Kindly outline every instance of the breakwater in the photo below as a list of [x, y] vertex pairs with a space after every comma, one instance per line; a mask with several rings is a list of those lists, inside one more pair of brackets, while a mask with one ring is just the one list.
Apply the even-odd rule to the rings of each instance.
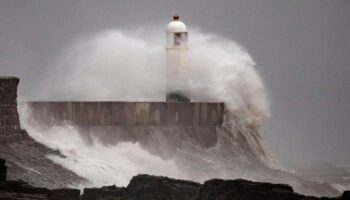
[[118, 126], [122, 125], [129, 126], [145, 125], [158, 126], [167, 125], [190, 126], [219, 126], [223, 124], [224, 107], [224, 103], [179, 103], [157, 102], [26, 102], [32, 110], [32, 117], [36, 120], [48, 124], [53, 121], [59, 123], [64, 121], [79, 126]]

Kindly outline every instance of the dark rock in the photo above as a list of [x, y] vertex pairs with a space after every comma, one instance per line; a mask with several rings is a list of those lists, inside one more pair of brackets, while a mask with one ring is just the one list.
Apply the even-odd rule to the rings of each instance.
[[[138, 175], [132, 178], [132, 179], [127, 187], [106, 186], [101, 188], [84, 188], [84, 194], [80, 197], [80, 191], [76, 189], [59, 189], [51, 190], [44, 188], [34, 187], [22, 181], [0, 181], [0, 200], [91, 200], [181, 200], [246, 200], [260, 200], [264, 199], [273, 200], [350, 200], [350, 191], [343, 192], [342, 197], [334, 198], [319, 197], [306, 196], [295, 193], [289, 185], [282, 184], [260, 183], [241, 179], [233, 180], [225, 180], [215, 179], [207, 181], [202, 185], [191, 181], [178, 180], [160, 176], [142, 175]], [[0, 160], [0, 164], [5, 164], [3, 160]]]
[[0, 191], [0, 200], [48, 200], [45, 194], [34, 194], [36, 195], [28, 194], [18, 193], [8, 192]]
[[[82, 200], [147, 200], [174, 199], [179, 200], [183, 199], [200, 200], [229, 200], [233, 199], [242, 200], [260, 200], [264, 199], [275, 200], [335, 200], [340, 198], [333, 198], [306, 196], [295, 193], [290, 185], [280, 184], [262, 183], [239, 179], [235, 180], [223, 180], [215, 179], [207, 181], [203, 185], [194, 182], [172, 179], [158, 176], [142, 175], [134, 176], [126, 188], [119, 188], [115, 186], [111, 186], [99, 188], [86, 188], [82, 197]], [[344, 193], [342, 199], [346, 199], [347, 193]]]
[[115, 185], [111, 186], [105, 186], [101, 188], [85, 188], [83, 191], [82, 200], [94, 200], [102, 198], [108, 198], [123, 197], [121, 196], [125, 195], [125, 188], [116, 187]]
[[[0, 159], [0, 170], [1, 176], [4, 176], [5, 178], [0, 179], [0, 200], [57, 200], [80, 200], [80, 191], [76, 189], [60, 189], [50, 190], [46, 188], [34, 187], [21, 180], [17, 181], [7, 181], [6, 179], [6, 168], [4, 159]], [[4, 168], [5, 170], [3, 170], [3, 166]]]
[[200, 191], [200, 200], [212, 200], [241, 199], [253, 200], [268, 199], [272, 200], [277, 199], [296, 199], [293, 190], [290, 186], [282, 184], [258, 183], [250, 181], [240, 179], [236, 180], [224, 180], [215, 179], [206, 181]]
[[161, 200], [165, 199], [170, 200], [194, 200], [198, 198], [199, 191], [201, 184], [190, 181], [172, 179], [165, 177], [145, 175], [138, 175], [133, 177], [129, 184], [126, 188], [119, 188], [115, 186], [111, 186], [99, 188], [88, 188], [84, 189], [84, 193], [82, 196], [82, 200], [148, 200]]
[[5, 182], [0, 182], [0, 191], [4, 191], [16, 193], [33, 194], [46, 194], [50, 191], [48, 189], [44, 188], [37, 188], [30, 185], [22, 181], [3, 181]]
[[0, 181], [0, 200], [2, 199], [31, 200], [37, 199], [58, 200], [79, 200], [80, 198], [80, 191], [76, 189], [61, 189], [51, 190], [44, 188], [40, 188], [34, 187], [22, 181]]
[[7, 167], [5, 165], [5, 160], [0, 158], [0, 181], [4, 181], [6, 180], [7, 172]]
[[198, 200], [228, 200], [233, 199], [256, 200], [268, 199], [271, 200], [315, 200], [320, 199], [324, 200], [331, 199], [340, 199], [338, 198], [329, 198], [323, 197], [319, 198], [310, 196], [306, 196], [295, 193], [290, 185], [280, 184], [262, 183], [245, 180], [241, 179], [233, 180], [224, 180], [214, 179], [205, 182], [200, 191], [200, 194]]
[[54, 189], [56, 190], [52, 190], [47, 193], [48, 200], [79, 200], [80, 198], [80, 191], [76, 189]]
[[193, 200], [198, 197], [199, 191], [201, 184], [190, 181], [171, 179], [166, 177], [145, 175], [138, 175], [133, 177], [126, 189], [126, 199], [132, 199], [149, 200], [147, 199], [160, 200], [164, 199], [173, 200], [171, 199], [178, 200]]
[[350, 191], [345, 191], [343, 194], [341, 199], [344, 200], [350, 200]]

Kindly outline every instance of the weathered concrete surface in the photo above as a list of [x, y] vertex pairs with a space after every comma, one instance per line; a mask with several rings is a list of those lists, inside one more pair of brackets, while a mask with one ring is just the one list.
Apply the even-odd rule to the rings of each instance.
[[195, 103], [183, 102], [179, 103], [163, 102], [26, 102], [30, 109], [32, 118], [37, 122], [45, 126], [55, 125], [67, 122], [79, 130], [85, 138], [89, 140], [92, 138], [97, 138], [105, 144], [114, 144], [125, 141], [130, 142], [138, 142], [149, 151], [164, 158], [173, 156], [177, 149], [180, 148], [184, 141], [193, 141], [194, 144], [207, 148], [215, 144], [217, 140], [217, 129], [223, 125], [224, 107], [223, 103]]
[[66, 121], [78, 126], [115, 126], [122, 125], [126, 126], [149, 125], [157, 126], [168, 125], [193, 126], [207, 126], [209, 125], [214, 126], [223, 124], [224, 107], [224, 103], [180, 103], [158, 102], [27, 102], [33, 111], [33, 117], [39, 121], [49, 124], [53, 120], [56, 122]]

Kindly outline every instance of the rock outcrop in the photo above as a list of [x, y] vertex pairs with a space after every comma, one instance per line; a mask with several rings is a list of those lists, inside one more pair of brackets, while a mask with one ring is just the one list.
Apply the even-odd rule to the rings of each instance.
[[221, 200], [234, 199], [257, 200], [265, 199], [276, 200], [305, 200], [328, 199], [339, 199], [337, 198], [325, 198], [327, 197], [320, 198], [301, 195], [293, 192], [293, 188], [288, 185], [282, 184], [260, 183], [241, 179], [233, 180], [224, 180], [214, 179], [205, 182], [203, 186], [201, 187], [199, 200]]
[[154, 176], [142, 174], [137, 176], [133, 177], [129, 184], [126, 188], [122, 187], [111, 186], [99, 188], [85, 188], [82, 196], [82, 200], [110, 199], [142, 199], [146, 200], [150, 199], [155, 200], [160, 200], [165, 199], [172, 200], [196, 200], [198, 196], [201, 184], [195, 182], [189, 181], [180, 180], [172, 179], [165, 177]]
[[83, 191], [82, 200], [94, 200], [102, 198], [117, 198], [121, 197], [125, 195], [125, 188], [123, 187], [117, 187], [114, 185], [110, 186], [106, 186], [99, 188], [85, 188]]
[[129, 184], [126, 189], [126, 193], [125, 195], [126, 199], [150, 199], [159, 200], [163, 199], [176, 200], [194, 200], [197, 198], [199, 190], [201, 185], [192, 181], [188, 181], [172, 179], [165, 177], [154, 176], [146, 175], [139, 175], [132, 178]]
[[19, 115], [17, 111], [17, 88], [19, 81], [19, 79], [15, 77], [0, 77], [0, 144], [6, 143], [10, 141], [19, 140], [23, 132], [20, 125], [19, 119]]
[[[20, 180], [14, 181], [9, 181], [5, 179], [0, 179], [0, 200], [57, 200], [79, 200], [80, 196], [80, 191], [76, 189], [58, 189], [50, 190], [46, 188], [33, 187], [25, 182]], [[5, 160], [0, 159], [0, 174], [3, 174], [6, 178], [6, 171]]]
[[[350, 191], [344, 192], [342, 196], [337, 198], [320, 198], [302, 195], [295, 193], [291, 187], [287, 185], [281, 184], [261, 183], [249, 181], [241, 179], [233, 180], [225, 180], [215, 179], [207, 181], [203, 184], [190, 181], [171, 179], [166, 177], [146, 175], [138, 175], [132, 178], [132, 179], [127, 187], [122, 187], [110, 186], [99, 188], [85, 188], [82, 196], [80, 196], [80, 191], [76, 189], [54, 189], [52, 190], [44, 188], [34, 187], [22, 181], [12, 181], [0, 180], [0, 200], [91, 200], [164, 200], [162, 199], [172, 200], [236, 200], [234, 199], [255, 200], [267, 199], [272, 200], [315, 200], [319, 199], [340, 200], [350, 200]], [[5, 169], [5, 161], [0, 158], [0, 169]], [[0, 171], [6, 175], [6, 171]]]
[[260, 183], [241, 179], [233, 180], [226, 180], [214, 179], [207, 181], [203, 184], [196, 183], [191, 181], [177, 180], [158, 176], [142, 175], [134, 176], [126, 188], [120, 188], [115, 186], [103, 187], [99, 189], [97, 188], [84, 189], [84, 193], [81, 200], [156, 200], [160, 199], [193, 200], [260, 200], [264, 199], [275, 200], [316, 200], [320, 199], [325, 200], [348, 200], [350, 192], [346, 192], [340, 197], [333, 198], [306, 196], [295, 193], [289, 185], [282, 184]]
[[21, 128], [17, 106], [17, 88], [19, 83], [19, 79], [15, 77], [0, 77], [0, 157], [1, 157], [7, 160], [8, 169], [6, 168], [0, 159], [0, 165], [5, 168], [0, 167], [0, 180], [6, 179], [6, 173], [9, 180], [16, 180], [20, 179], [38, 187], [45, 187], [53, 189], [62, 187], [69, 185], [76, 184], [85, 180], [69, 170], [64, 168], [45, 157], [49, 154], [57, 154], [59, 153], [35, 141], [28, 135], [26, 131]]

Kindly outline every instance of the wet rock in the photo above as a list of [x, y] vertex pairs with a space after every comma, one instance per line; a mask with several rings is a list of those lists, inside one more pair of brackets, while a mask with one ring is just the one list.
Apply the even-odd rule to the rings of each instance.
[[112, 198], [121, 197], [124, 195], [125, 195], [125, 188], [116, 187], [115, 185], [111, 186], [105, 186], [101, 188], [85, 188], [83, 191], [82, 200], [94, 200], [104, 198], [104, 199], [108, 198]]
[[292, 188], [288, 185], [282, 184], [276, 184], [255, 182], [241, 179], [233, 180], [226, 180], [214, 179], [205, 182], [201, 188], [200, 193], [198, 200], [229, 200], [233, 199], [256, 200], [266, 199], [273, 200], [316, 200], [320, 199], [322, 200], [341, 199], [339, 198], [334, 198], [306, 196], [295, 193]]
[[20, 180], [16, 181], [6, 181], [6, 171], [5, 160], [0, 159], [0, 171], [4, 178], [0, 180], [0, 200], [80, 200], [80, 191], [76, 189], [60, 189], [50, 190], [46, 188], [35, 187], [25, 182]]
[[80, 191], [76, 189], [56, 189], [54, 190], [50, 190], [47, 194], [47, 196], [48, 200], [79, 200], [80, 198]]
[[[76, 189], [56, 189], [52, 190], [40, 187], [35, 187], [23, 181], [8, 181], [4, 179], [0, 179], [0, 200], [91, 200], [161, 200], [165, 199], [170, 200], [242, 200], [259, 200], [263, 199], [278, 200], [350, 200], [350, 191], [345, 191], [341, 197], [333, 198], [305, 196], [295, 193], [290, 185], [265, 183], [255, 182], [241, 179], [233, 180], [227, 180], [213, 179], [201, 184], [195, 182], [168, 178], [166, 177], [146, 175], [138, 175], [132, 178], [132, 179], [127, 187], [106, 186], [99, 188], [85, 188], [82, 196], [80, 196], [80, 191]], [[5, 161], [0, 158], [0, 167], [5, 167]], [[6, 176], [6, 170], [1, 172]]]
[[22, 181], [0, 181], [0, 200], [5, 199], [9, 200], [13, 199], [20, 200], [34, 200], [38, 199], [57, 200], [79, 200], [80, 198], [80, 191], [76, 189], [61, 189], [51, 190], [44, 188], [40, 188], [34, 187]]
[[8, 192], [0, 191], [0, 200], [47, 200], [47, 198], [45, 194], [40, 194], [36, 195], [28, 194], [18, 193]]
[[165, 199], [172, 200], [192, 200], [197, 199], [201, 185], [201, 184], [190, 181], [179, 180], [175, 179], [171, 179], [166, 177], [145, 175], [138, 175], [133, 177], [126, 189], [126, 199], [131, 199], [150, 200], [148, 199], [159, 200]]
[[170, 200], [196, 200], [198, 197], [199, 191], [201, 184], [190, 181], [171, 179], [166, 177], [146, 175], [138, 175], [133, 177], [129, 184], [126, 188], [120, 188], [115, 186], [111, 186], [99, 188], [88, 188], [84, 189], [84, 193], [82, 196], [82, 200], [148, 200], [161, 200], [165, 199]]
[[193, 200], [258, 200], [266, 199], [273, 200], [338, 200], [347, 199], [348, 193], [344, 193], [342, 197], [333, 198], [306, 196], [295, 193], [290, 185], [280, 184], [262, 183], [239, 179], [235, 180], [223, 180], [215, 179], [206, 181], [203, 185], [195, 182], [172, 179], [158, 176], [142, 175], [134, 176], [126, 188], [120, 188], [115, 186], [111, 186], [99, 188], [89, 188], [85, 189], [81, 200], [156, 200], [160, 199]]
[[296, 199], [293, 190], [290, 186], [282, 184], [258, 183], [250, 181], [240, 179], [236, 180], [223, 180], [216, 179], [212, 180], [206, 181], [200, 191], [200, 200], [212, 200], [241, 199], [253, 200], [268, 199], [272, 200], [277, 199]]

